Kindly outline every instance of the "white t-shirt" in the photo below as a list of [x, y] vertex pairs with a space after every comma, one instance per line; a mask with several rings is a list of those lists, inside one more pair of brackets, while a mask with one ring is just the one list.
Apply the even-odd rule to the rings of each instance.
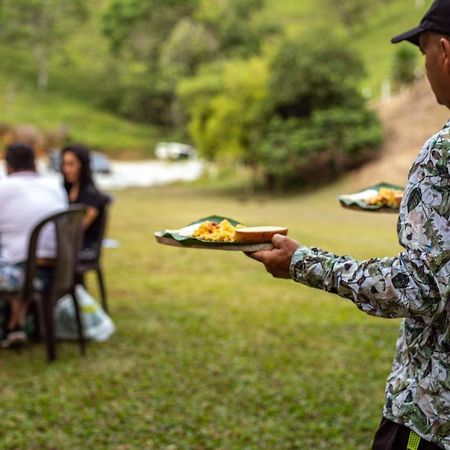
[[[47, 180], [34, 172], [28, 171], [14, 172], [4, 179], [0, 180], [0, 255], [7, 262], [13, 264], [26, 261], [30, 235], [36, 224], [46, 217], [60, 211], [67, 209], [68, 205], [67, 195], [62, 187], [53, 185]], [[42, 232], [38, 244], [38, 257], [43, 258], [52, 258], [55, 254], [55, 236], [53, 227], [46, 227]]]

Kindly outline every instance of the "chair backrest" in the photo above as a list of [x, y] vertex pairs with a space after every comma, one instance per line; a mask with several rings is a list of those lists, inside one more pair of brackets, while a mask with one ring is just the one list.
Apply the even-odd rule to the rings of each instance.
[[75, 270], [75, 266], [80, 248], [82, 236], [82, 222], [85, 211], [84, 207], [80, 205], [73, 205], [68, 209], [50, 216], [44, 219], [35, 226], [30, 238], [28, 250], [28, 256], [26, 264], [26, 277], [23, 292], [24, 298], [30, 298], [34, 290], [34, 280], [37, 270], [37, 262], [38, 258], [37, 251], [39, 237], [43, 229], [49, 224], [53, 224], [55, 232], [56, 242], [56, 251], [53, 269], [53, 279], [50, 290], [52, 298], [56, 299], [71, 291], [74, 285]]

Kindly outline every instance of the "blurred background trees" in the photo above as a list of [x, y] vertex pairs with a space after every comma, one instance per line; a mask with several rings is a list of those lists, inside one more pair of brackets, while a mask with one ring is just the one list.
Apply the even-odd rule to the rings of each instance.
[[[317, 15], [317, 4], [311, 1], [278, 3], [272, 0], [3, 0], [0, 4], [0, 93], [5, 99], [4, 117], [23, 117], [40, 126], [55, 122], [69, 130], [86, 130], [87, 144], [116, 147], [124, 145], [113, 130], [109, 139], [107, 127], [100, 134], [95, 129], [96, 118], [89, 122], [89, 114], [80, 112], [80, 103], [103, 113], [127, 123], [126, 128], [136, 130], [136, 139], [124, 139], [125, 147], [153, 147], [159, 136], [164, 140], [177, 139], [194, 144], [205, 159], [248, 166], [259, 184], [281, 187], [290, 183], [304, 183], [314, 172], [334, 176], [369, 157], [383, 140], [378, 121], [361, 92], [389, 77], [396, 86], [411, 83], [417, 76], [415, 50], [403, 47], [388, 56], [377, 54], [378, 34], [391, 35], [379, 25], [411, 23], [400, 1], [376, 0], [369, 5], [361, 0], [348, 0], [338, 3], [326, 0]], [[49, 109], [55, 98], [64, 98], [64, 107]], [[367, 76], [364, 66], [373, 59], [377, 61]], [[149, 133], [143, 130], [152, 130], [153, 141], [145, 143]], [[36, 85], [47, 94], [35, 94]], [[68, 104], [73, 105], [73, 112], [65, 113]], [[37, 109], [35, 114], [30, 113], [30, 104]]]
[[102, 17], [103, 31], [110, 44], [110, 48], [117, 58], [121, 66], [121, 70], [115, 73], [118, 96], [106, 98], [106, 103], [118, 113], [135, 120], [171, 127], [183, 126], [183, 119], [176, 94], [178, 84], [185, 78], [195, 77], [201, 67], [221, 60], [258, 54], [262, 40], [273, 28], [252, 25], [252, 16], [263, 7], [263, 0], [163, 0], [110, 0], [106, 2]]
[[299, 39], [283, 41], [270, 64], [271, 73], [268, 86], [270, 92], [268, 125], [261, 146], [261, 159], [268, 183], [282, 186], [287, 183], [291, 183], [296, 179], [305, 182], [338, 175], [350, 167], [354, 167], [368, 156], [367, 151], [378, 147], [382, 140], [380, 125], [374, 113], [369, 111], [366, 100], [362, 96], [357, 86], [364, 73], [361, 60], [351, 48], [348, 40], [338, 35], [327, 32], [329, 40], [323, 41], [324, 30], [320, 29], [313, 31]]
[[61, 45], [76, 28], [79, 23], [86, 19], [87, 15], [86, 0], [1, 0], [0, 5], [0, 36], [3, 41], [11, 45], [15, 45], [30, 49], [36, 66], [36, 77], [38, 89], [47, 90], [49, 82], [49, 61], [53, 54], [61, 49]]
[[392, 67], [392, 80], [396, 88], [399, 88], [411, 85], [419, 76], [418, 73], [418, 67], [417, 63], [418, 59], [418, 53], [415, 48], [407, 46], [399, 46], [394, 55]]

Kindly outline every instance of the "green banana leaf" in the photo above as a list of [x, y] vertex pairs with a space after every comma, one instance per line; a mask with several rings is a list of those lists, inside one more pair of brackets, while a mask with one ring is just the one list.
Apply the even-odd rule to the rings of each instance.
[[[182, 245], [187, 247], [192, 246], [202, 246], [202, 244], [206, 247], [211, 246], [212, 242], [211, 241], [203, 240], [192, 237], [192, 233], [200, 223], [207, 221], [219, 223], [223, 220], [228, 220], [234, 227], [241, 222], [239, 222], [230, 218], [217, 215], [212, 215], [197, 220], [182, 228], [174, 230], [163, 230], [155, 234], [160, 237], [173, 239], [181, 243]], [[214, 246], [236, 246], [236, 242], [214, 242]]]
[[384, 182], [383, 182], [351, 194], [340, 195], [338, 199], [342, 206], [348, 208], [370, 211], [389, 212], [397, 212], [398, 208], [382, 205], [370, 205], [366, 203], [368, 199], [377, 195], [382, 188], [397, 190], [404, 190], [404, 187]]

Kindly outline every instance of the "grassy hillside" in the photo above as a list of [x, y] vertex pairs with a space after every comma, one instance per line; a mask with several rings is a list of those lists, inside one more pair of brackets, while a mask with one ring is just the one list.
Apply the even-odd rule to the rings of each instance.
[[[90, 0], [90, 18], [75, 30], [71, 30], [70, 37], [63, 47], [54, 51], [50, 60], [49, 71], [50, 84], [47, 92], [37, 91], [36, 86], [36, 67], [29, 48], [18, 45], [9, 45], [2, 42], [0, 46], [0, 99], [2, 106], [0, 113], [0, 123], [8, 125], [30, 124], [46, 131], [51, 132], [62, 127], [66, 129], [71, 140], [85, 143], [95, 148], [107, 151], [111, 156], [130, 155], [137, 157], [147, 157], [152, 154], [158, 139], [156, 129], [125, 120], [99, 107], [95, 97], [96, 91], [108, 85], [108, 58], [107, 44], [99, 28], [99, 8], [100, 0]], [[104, 80], [100, 86], [98, 80]]]
[[88, 143], [93, 147], [106, 150], [113, 156], [120, 153], [134, 154], [139, 153], [143, 156], [148, 156], [152, 153], [157, 139], [155, 130], [146, 126], [130, 122], [94, 107], [86, 101], [77, 100], [59, 93], [45, 93], [22, 87], [16, 90], [0, 73], [0, 96], [3, 100], [3, 104], [0, 122], [8, 124], [30, 124], [49, 131], [53, 131], [61, 127], [66, 128], [71, 140]]
[[[389, 2], [378, 8], [377, 12], [369, 19], [367, 31], [360, 31], [355, 38], [355, 46], [363, 57], [365, 62], [368, 74], [367, 86], [372, 89], [374, 96], [378, 97], [380, 93], [380, 88], [384, 80], [389, 79], [394, 53], [398, 49], [398, 45], [410, 45], [409, 43], [393, 45], [389, 42], [392, 37], [417, 25], [422, 17], [426, 7], [419, 8], [414, 6], [415, 4], [414, 0], [405, 1], [401, 0]], [[421, 63], [419, 50], [418, 53], [419, 65]]]
[[[425, 6], [419, 6], [415, 0], [393, 0], [388, 2], [381, 2], [373, 11], [364, 26], [355, 26], [353, 30], [348, 30], [355, 48], [362, 56], [367, 70], [367, 78], [363, 87], [370, 89], [374, 98], [379, 97], [382, 83], [389, 78], [394, 53], [397, 47], [389, 43], [392, 37], [417, 25], [424, 12], [432, 2], [427, 0]], [[285, 26], [289, 35], [295, 35], [302, 32], [309, 27], [320, 24], [329, 24], [333, 27], [336, 23], [336, 13], [331, 9], [323, 8], [318, 11], [318, 3], [313, 0], [285, 0], [281, 2], [277, 0], [267, 0], [267, 16], [278, 17], [278, 21]]]
[[[72, 138], [113, 154], [147, 156], [152, 153], [158, 137], [158, 130], [122, 119], [99, 108], [96, 93], [102, 89], [108, 89], [111, 65], [115, 62], [109, 55], [106, 41], [99, 28], [99, 19], [101, 0], [92, 0], [90, 19], [73, 32], [63, 49], [54, 54], [50, 67], [50, 93], [37, 92], [35, 86], [35, 68], [28, 49], [0, 44], [0, 99], [2, 103], [0, 122], [13, 125], [27, 123], [49, 130], [66, 127]], [[414, 0], [394, 0], [387, 2], [379, 0], [381, 5], [374, 8], [365, 27], [357, 26], [350, 32], [355, 48], [363, 57], [369, 75], [363, 86], [375, 99], [379, 98], [381, 85], [389, 76], [395, 47], [389, 44], [390, 37], [416, 24], [426, 7], [417, 7]], [[316, 24], [336, 25], [335, 11], [323, 7], [318, 14], [318, 4], [313, 0], [268, 0], [263, 16], [274, 18], [289, 35], [295, 35]], [[98, 80], [105, 80], [100, 86]]]

